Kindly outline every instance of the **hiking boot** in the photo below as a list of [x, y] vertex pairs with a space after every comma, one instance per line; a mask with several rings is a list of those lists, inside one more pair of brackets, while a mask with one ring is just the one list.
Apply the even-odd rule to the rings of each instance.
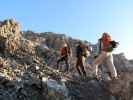
[[68, 73], [70, 71], [66, 68], [64, 71], [64, 73]]
[[98, 74], [96, 77], [97, 80], [100, 80], [100, 76]]
[[86, 76], [82, 75], [81, 76], [81, 80], [85, 80], [86, 78]]
[[119, 79], [118, 77], [113, 77], [111, 78], [113, 82], [114, 81], [115, 81]]
[[100, 80], [100, 76], [98, 75], [94, 75], [94, 79], [99, 80]]
[[111, 77], [107, 76], [107, 81], [111, 81], [112, 80]]
[[69, 74], [69, 72], [67, 71], [65, 71], [64, 74]]

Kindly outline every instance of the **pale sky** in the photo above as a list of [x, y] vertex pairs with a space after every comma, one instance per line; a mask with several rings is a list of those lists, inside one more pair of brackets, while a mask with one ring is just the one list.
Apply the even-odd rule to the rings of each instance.
[[100, 37], [103, 32], [109, 32], [114, 40], [119, 41], [120, 43], [119, 47], [116, 49], [115, 53], [117, 53], [124, 52], [127, 58], [131, 59], [132, 58], [133, 60], [133, 44], [132, 46], [133, 41], [132, 36], [133, 38], [133, 27], [132, 29], [133, 23], [133, 0], [1, 0], [0, 5], [0, 20], [3, 20], [9, 18], [14, 18], [19, 22], [21, 23], [22, 29], [23, 30], [28, 30], [28, 29], [32, 30], [36, 32], [47, 32], [47, 31], [63, 33], [74, 38], [79, 38], [85, 40], [87, 40], [93, 43], [96, 43], [98, 38]]

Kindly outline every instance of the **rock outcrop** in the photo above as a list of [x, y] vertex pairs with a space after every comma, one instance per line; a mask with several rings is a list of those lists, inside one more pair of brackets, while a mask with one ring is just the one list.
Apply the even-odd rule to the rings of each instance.
[[[133, 68], [133, 62], [126, 59], [123, 54], [114, 55], [114, 62], [120, 76], [119, 80], [112, 81], [100, 80], [98, 81], [94, 79], [93, 75], [91, 75], [91, 70], [86, 66], [87, 73], [88, 77], [86, 78], [79, 77], [74, 67], [75, 65], [75, 47], [77, 40], [70, 37], [67, 37], [63, 34], [56, 34], [51, 32], [41, 33], [35, 33], [31, 31], [23, 32], [21, 30], [20, 24], [14, 20], [6, 20], [0, 23], [0, 79], [0, 100], [132, 100], [133, 98], [133, 72], [132, 74]], [[59, 48], [61, 47], [61, 43], [63, 38], [67, 38], [68, 42], [69, 42], [71, 47], [72, 47], [73, 57], [70, 58], [70, 72], [66, 74], [55, 69], [56, 67], [56, 62], [59, 55]], [[103, 77], [109, 76], [106, 69], [106, 63], [101, 68]], [[64, 68], [63, 62], [60, 68]]]

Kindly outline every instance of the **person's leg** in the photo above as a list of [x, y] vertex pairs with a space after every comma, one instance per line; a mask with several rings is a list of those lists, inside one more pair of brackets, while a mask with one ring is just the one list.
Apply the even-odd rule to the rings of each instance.
[[76, 68], [80, 76], [82, 75], [79, 68], [80, 62], [79, 58], [77, 58], [76, 64]]
[[84, 61], [82, 57], [80, 59], [80, 68], [84, 76], [86, 76], [86, 72], [84, 66]]
[[66, 66], [65, 71], [67, 71], [68, 73], [69, 68], [68, 57], [67, 55], [65, 58], [65, 62]]
[[57, 61], [57, 70], [59, 68], [59, 64], [60, 60], [59, 58]]
[[101, 54], [94, 60], [92, 65], [95, 70], [95, 75], [98, 76], [98, 66], [103, 63], [107, 55], [106, 56], [106, 52], [101, 52]]
[[64, 60], [64, 57], [61, 57], [61, 58], [57, 60], [57, 70], [59, 67], [59, 63]]
[[113, 56], [110, 52], [110, 54], [108, 54], [108, 56], [106, 60], [107, 65], [111, 74], [112, 79], [113, 78], [117, 78], [117, 72], [113, 62]]

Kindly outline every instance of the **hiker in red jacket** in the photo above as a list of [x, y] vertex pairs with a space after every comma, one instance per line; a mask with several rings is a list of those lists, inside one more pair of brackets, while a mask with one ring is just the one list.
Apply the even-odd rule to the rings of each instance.
[[69, 65], [68, 61], [69, 57], [71, 54], [71, 52], [69, 44], [65, 41], [62, 48], [60, 50], [60, 59], [58, 59], [57, 64], [57, 70], [59, 68], [59, 64], [60, 62], [65, 61], [66, 66], [65, 70], [67, 73], [69, 69]]

